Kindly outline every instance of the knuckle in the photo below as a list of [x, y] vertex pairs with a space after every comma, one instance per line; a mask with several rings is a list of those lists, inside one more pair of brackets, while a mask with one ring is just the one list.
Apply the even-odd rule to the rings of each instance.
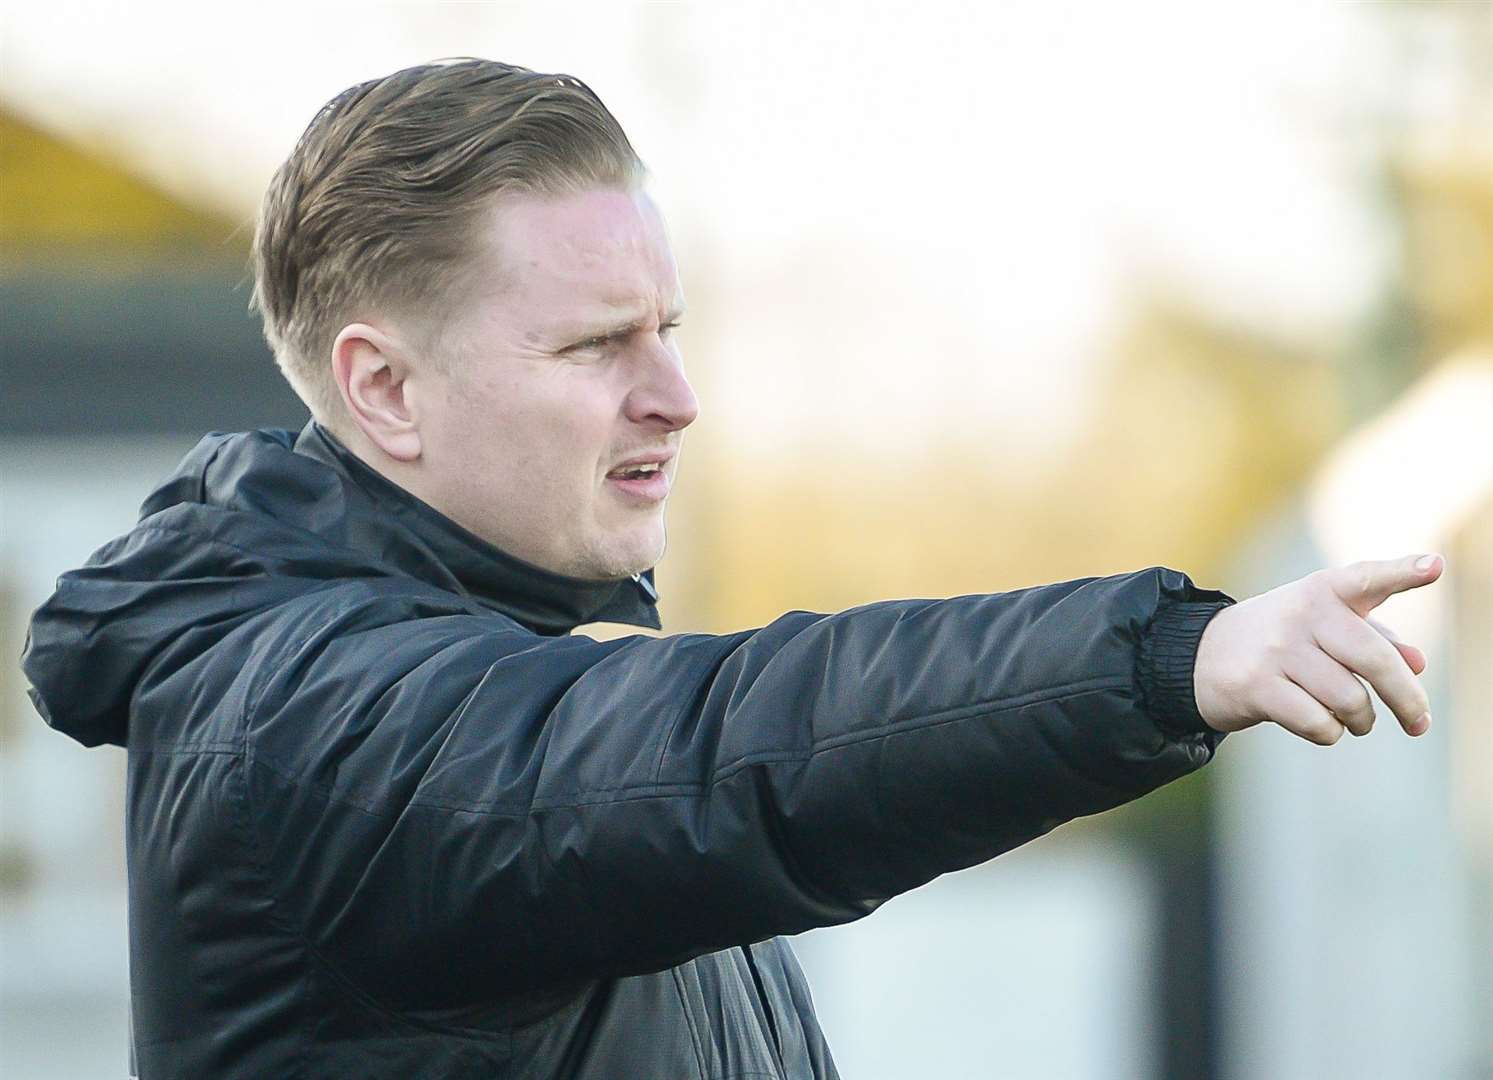
[[1309, 738], [1317, 745], [1330, 746], [1336, 743], [1343, 733], [1345, 729], [1344, 725], [1331, 718], [1324, 718], [1319, 720], [1314, 720], [1307, 729]]
[[1268, 638], [1255, 647], [1248, 647], [1235, 657], [1235, 661], [1230, 667], [1233, 678], [1239, 685], [1258, 687], [1278, 673], [1281, 659], [1279, 645], [1273, 638]]
[[1309, 619], [1335, 596], [1329, 584], [1324, 579], [1318, 582], [1310, 583], [1305, 587], [1291, 590], [1283, 599], [1282, 610], [1286, 622], [1299, 622]]
[[1318, 741], [1325, 745], [1331, 745], [1336, 742], [1344, 729], [1344, 725], [1341, 720], [1324, 710], [1317, 710], [1317, 714], [1311, 718], [1311, 728]]
[[1323, 702], [1332, 712], [1340, 716], [1360, 714], [1362, 710], [1363, 703], [1359, 696], [1344, 689], [1336, 689], [1323, 697], [1327, 698]]
[[1306, 593], [1318, 602], [1339, 601], [1339, 590], [1333, 586], [1340, 584], [1340, 580], [1325, 571], [1308, 579]]
[[1249, 666], [1249, 674], [1252, 679], [1259, 680], [1276, 677], [1289, 668], [1292, 651], [1285, 641], [1271, 638], [1254, 655]]
[[1204, 674], [1224, 694], [1230, 696], [1247, 696], [1257, 683], [1258, 676], [1254, 664], [1253, 658], [1234, 655], [1220, 660], [1209, 668]]

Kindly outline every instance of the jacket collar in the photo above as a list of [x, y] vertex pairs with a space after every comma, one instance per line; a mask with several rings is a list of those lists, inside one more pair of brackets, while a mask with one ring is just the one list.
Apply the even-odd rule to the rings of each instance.
[[[652, 569], [621, 581], [591, 581], [557, 574], [514, 557], [471, 532], [370, 467], [313, 418], [295, 440], [294, 451], [328, 465], [343, 478], [349, 501], [363, 504], [355, 514], [363, 523], [348, 540], [384, 557], [393, 549], [404, 549], [398, 561], [405, 570], [447, 588], [454, 587], [488, 607], [498, 611], [543, 634], [561, 634], [588, 622], [613, 622], [658, 629], [661, 625], [657, 612]], [[407, 532], [416, 552], [387, 533], [391, 531]], [[399, 527], [390, 530], [390, 516]]]

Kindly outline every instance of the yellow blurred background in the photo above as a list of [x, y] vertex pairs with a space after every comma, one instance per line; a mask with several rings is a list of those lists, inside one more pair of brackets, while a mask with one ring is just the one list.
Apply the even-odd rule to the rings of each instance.
[[[616, 112], [653, 174], [691, 306], [681, 337], [703, 412], [689, 435], [659, 580], [666, 631], [739, 629], [797, 607], [828, 611], [887, 597], [985, 592], [1165, 563], [1241, 598], [1330, 563], [1437, 549], [1449, 557], [1442, 583], [1386, 605], [1383, 618], [1428, 652], [1435, 730], [1413, 744], [1389, 723], [1329, 752], [1262, 730], [1230, 737], [1208, 770], [1138, 803], [896, 901], [860, 925], [807, 935], [798, 944], [846, 1077], [1493, 1077], [1493, 138], [1493, 5], [1473, 3], [1282, 6], [893, 4], [210, 6], [15, 2], [0, 18], [0, 355], [5, 373], [0, 629], [10, 657], [53, 578], [128, 526], [148, 489], [205, 431], [304, 423], [248, 316], [247, 245], [262, 188], [318, 106], [348, 84], [443, 55], [479, 55], [581, 76]], [[0, 1070], [6, 1077], [118, 1075], [126, 1036], [120, 753], [75, 748], [35, 718], [14, 662], [0, 669], [0, 995]]]

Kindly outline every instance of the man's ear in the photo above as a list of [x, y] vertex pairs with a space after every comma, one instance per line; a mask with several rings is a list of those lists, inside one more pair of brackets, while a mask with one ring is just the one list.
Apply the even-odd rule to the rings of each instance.
[[407, 353], [397, 337], [364, 323], [353, 323], [344, 327], [335, 339], [332, 350], [332, 369], [346, 409], [352, 421], [373, 444], [398, 461], [409, 462], [419, 458], [421, 447], [418, 419], [406, 381], [413, 372]]

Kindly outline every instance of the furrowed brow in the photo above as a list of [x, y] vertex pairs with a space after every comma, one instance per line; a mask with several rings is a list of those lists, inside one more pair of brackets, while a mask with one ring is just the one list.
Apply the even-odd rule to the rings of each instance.
[[[647, 325], [649, 321], [646, 317], [638, 317], [622, 323], [597, 328], [589, 332], [582, 330], [576, 333], [583, 335], [585, 340], [608, 341], [637, 333]], [[681, 303], [673, 306], [664, 317], [663, 322], [676, 322], [685, 314], [685, 306]]]

